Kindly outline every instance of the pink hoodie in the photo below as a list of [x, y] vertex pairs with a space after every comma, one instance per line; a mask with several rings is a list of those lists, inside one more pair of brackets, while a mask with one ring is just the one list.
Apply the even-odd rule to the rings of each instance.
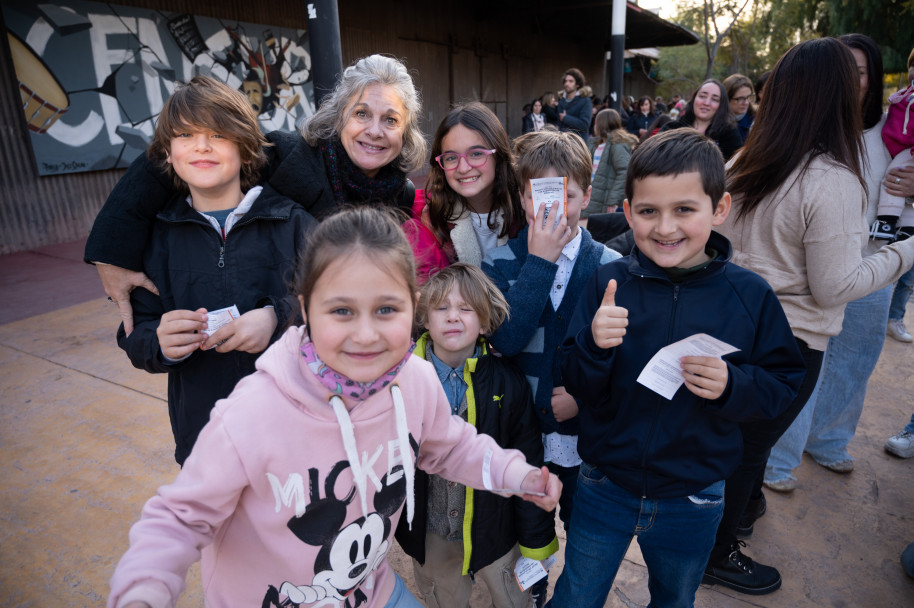
[[411, 356], [392, 385], [363, 401], [335, 408], [329, 403], [330, 394], [308, 369], [301, 354], [302, 328], [292, 328], [257, 361], [257, 372], [243, 379], [228, 398], [218, 402], [192, 453], [174, 483], [163, 487], [144, 507], [142, 517], [130, 530], [130, 547], [114, 570], [109, 608], [140, 600], [156, 608], [175, 605], [189, 566], [202, 557], [202, 580], [207, 606], [296, 606], [383, 607], [390, 597], [395, 579], [385, 557], [406, 498], [411, 504], [414, 458], [402, 459], [407, 432], [417, 467], [475, 488], [517, 489], [531, 469], [520, 452], [500, 449], [493, 440], [451, 414], [448, 403], [431, 363]]

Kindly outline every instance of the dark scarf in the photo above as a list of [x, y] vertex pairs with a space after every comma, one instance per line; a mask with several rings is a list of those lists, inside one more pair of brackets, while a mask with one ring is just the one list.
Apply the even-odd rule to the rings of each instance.
[[379, 202], [396, 208], [399, 196], [406, 182], [406, 174], [391, 163], [381, 168], [373, 179], [369, 177], [351, 161], [338, 137], [328, 141], [321, 141], [320, 147], [335, 200], [339, 206], [348, 203]]

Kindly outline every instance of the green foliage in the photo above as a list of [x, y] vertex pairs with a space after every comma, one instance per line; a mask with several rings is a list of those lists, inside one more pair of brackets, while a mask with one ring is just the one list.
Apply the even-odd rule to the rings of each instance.
[[861, 32], [871, 36], [881, 48], [886, 72], [907, 72], [907, 58], [914, 44], [914, 0], [749, 0], [753, 3], [740, 13], [744, 0], [734, 0], [687, 2], [680, 0], [674, 21], [694, 31], [701, 40], [695, 45], [663, 49], [657, 68], [659, 81], [658, 93], [667, 97], [674, 92], [686, 93], [699, 85], [708, 75], [721, 79], [732, 73], [742, 73], [754, 79], [773, 66], [790, 47], [802, 40], [823, 36], [838, 36], [846, 33]]
[[792, 26], [822, 36], [837, 36], [848, 33], [863, 33], [873, 38], [880, 47], [886, 71], [906, 71], [907, 58], [914, 44], [914, 0], [772, 0], [774, 6], [791, 8], [798, 13]]

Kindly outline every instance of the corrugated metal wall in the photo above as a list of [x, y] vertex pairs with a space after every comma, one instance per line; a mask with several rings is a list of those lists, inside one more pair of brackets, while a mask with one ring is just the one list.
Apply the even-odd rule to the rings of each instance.
[[[549, 32], [535, 31], [506, 5], [488, 3], [485, 10], [465, 10], [464, 5], [411, 0], [380, 2], [372, 0], [339, 0], [344, 65], [370, 53], [384, 52], [405, 60], [423, 96], [423, 113], [419, 124], [429, 138], [453, 103], [477, 98], [488, 104], [504, 123], [510, 135], [520, 135], [523, 105], [547, 90], [559, 90], [563, 71], [572, 66], [580, 67], [599, 91], [602, 82], [603, 52], [574, 40], [557, 40]], [[0, 241], [0, 254], [80, 239], [87, 235], [96, 214], [122, 170], [39, 177], [35, 168], [5, 36], [0, 43]], [[267, 2], [240, 0], [115, 0], [115, 4], [127, 5], [307, 29], [306, 0], [271, 0]]]

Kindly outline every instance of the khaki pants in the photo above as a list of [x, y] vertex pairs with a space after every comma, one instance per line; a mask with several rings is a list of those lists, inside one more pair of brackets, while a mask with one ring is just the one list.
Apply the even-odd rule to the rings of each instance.
[[[461, 575], [464, 555], [462, 542], [451, 542], [437, 534], [426, 532], [426, 561], [423, 566], [413, 559], [415, 579], [420, 592], [428, 608], [467, 608], [472, 591], [473, 580], [469, 575]], [[531, 595], [529, 591], [521, 591], [514, 576], [514, 565], [521, 554], [516, 544], [507, 554], [475, 573], [476, 580], [483, 580], [488, 588], [493, 608], [527, 608], [532, 605]]]

